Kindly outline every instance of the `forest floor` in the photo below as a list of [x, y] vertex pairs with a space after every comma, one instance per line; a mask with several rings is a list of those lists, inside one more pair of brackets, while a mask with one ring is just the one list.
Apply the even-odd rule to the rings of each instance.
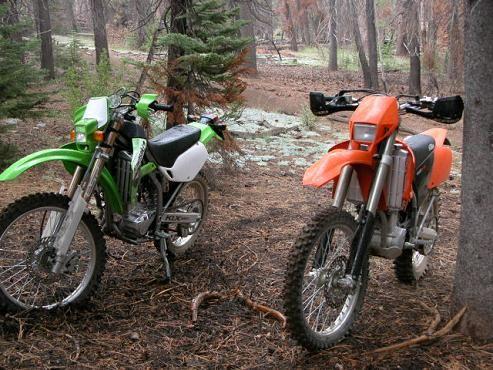
[[[460, 183], [461, 123], [451, 128], [450, 135], [455, 155], [453, 176], [442, 188], [441, 234], [428, 275], [415, 286], [400, 285], [394, 276], [391, 261], [376, 259], [371, 260], [369, 288], [363, 311], [350, 337], [332, 349], [318, 353], [309, 353], [295, 344], [279, 323], [247, 308], [237, 300], [211, 301], [201, 306], [196, 324], [191, 323], [190, 304], [195, 295], [205, 291], [228, 291], [239, 289], [255, 301], [283, 311], [281, 293], [287, 260], [294, 241], [304, 224], [318, 211], [330, 204], [329, 191], [304, 188], [300, 185], [305, 163], [296, 161], [296, 151], [284, 155], [280, 146], [270, 145], [275, 139], [270, 138], [238, 140], [243, 152], [265, 157], [261, 164], [247, 160], [242, 168], [232, 171], [217, 165], [210, 169], [211, 188], [209, 217], [194, 248], [174, 263], [174, 280], [168, 284], [161, 283], [162, 263], [152, 245], [138, 247], [107, 239], [108, 261], [100, 291], [85, 311], [66, 310], [47, 314], [28, 312], [0, 317], [0, 367], [85, 368], [176, 367], [305, 368], [370, 369], [374, 368], [429, 369], [481, 369], [490, 367], [493, 362], [493, 345], [486, 343], [474, 343], [464, 336], [454, 332], [428, 345], [413, 347], [379, 356], [372, 354], [373, 350], [417, 336], [426, 331], [433, 316], [417, 302], [438, 308], [442, 318], [440, 327], [448, 321], [458, 235], [460, 207]], [[263, 65], [257, 77], [248, 79], [249, 86], [245, 94], [247, 106], [280, 113], [300, 115], [310, 90], [332, 91], [359, 83], [357, 75], [343, 72], [329, 75], [322, 67]], [[7, 137], [19, 146], [20, 155], [60, 145], [68, 140], [71, 124], [57, 115], [52, 118], [20, 120]], [[14, 182], [0, 185], [0, 209], [22, 195], [41, 191], [57, 191], [65, 175], [59, 166], [47, 166], [27, 173]], [[302, 130], [290, 139], [318, 147], [320, 151], [311, 151], [305, 161], [310, 162], [323, 154], [323, 146], [341, 139], [347, 129], [345, 124], [320, 118], [312, 130]], [[418, 131], [437, 126], [423, 120], [405, 118], [404, 127]], [[68, 110], [56, 95], [45, 107], [51, 111]], [[395, 75], [396, 92], [405, 83], [404, 76]], [[299, 150], [301, 158], [307, 153]]]

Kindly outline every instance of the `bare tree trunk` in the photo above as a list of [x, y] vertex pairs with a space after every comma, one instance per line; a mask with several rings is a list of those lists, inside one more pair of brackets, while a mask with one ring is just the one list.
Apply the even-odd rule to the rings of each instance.
[[252, 12], [251, 6], [250, 2], [242, 1], [239, 3], [240, 13], [240, 19], [245, 20], [249, 23], [242, 27], [240, 31], [242, 37], [248, 38], [252, 39], [252, 43], [248, 48], [248, 52], [245, 59], [245, 66], [249, 68], [251, 72], [255, 74], [258, 72], [257, 67], [256, 49], [255, 30], [255, 18]]
[[335, 4], [336, 0], [329, 0], [330, 23], [329, 24], [329, 71], [337, 71], [338, 67], [337, 55], [338, 51], [337, 36], [337, 19], [336, 8]]
[[368, 45], [370, 80], [371, 78], [370, 88], [378, 90], [379, 86], [378, 73], [378, 59], [377, 38], [377, 34], [375, 20], [375, 9], [374, 0], [366, 0], [366, 17], [367, 25]]
[[101, 59], [105, 57], [109, 62], [109, 53], [107, 37], [106, 30], [106, 24], [105, 20], [104, 11], [103, 0], [90, 0], [91, 4], [91, 9], [93, 21], [94, 37], [95, 41], [96, 57], [96, 61], [98, 65], [101, 61]]
[[74, 1], [76, 0], [66, 0], [67, 4], [67, 12], [70, 24], [73, 32], [78, 32], [78, 28], [75, 16], [74, 7]]
[[154, 32], [152, 38], [151, 43], [147, 57], [146, 62], [141, 72], [139, 80], [137, 84], [136, 91], [140, 93], [144, 86], [145, 82], [147, 78], [148, 66], [152, 63], [156, 49], [157, 39], [158, 41], [159, 34], [162, 30], [160, 25], [165, 21], [166, 13], [167, 12], [163, 12], [160, 18], [160, 22]]
[[371, 78], [370, 71], [364, 48], [358, 22], [358, 17], [356, 11], [354, 0], [349, 0], [348, 3], [349, 8], [349, 12], [353, 28], [354, 37], [363, 74], [365, 87], [371, 87]]
[[294, 24], [293, 18], [291, 12], [290, 6], [288, 0], [283, 0], [284, 2], [285, 14], [288, 27], [288, 30], [290, 34], [291, 40], [291, 50], [294, 51], [298, 51], [298, 46], [296, 34]]
[[490, 86], [493, 79], [493, 63], [487, 61], [493, 56], [493, 44], [488, 41], [493, 39], [493, 1], [467, 0], [466, 5], [465, 50], [465, 92], [466, 98], [463, 137], [462, 186], [461, 202], [462, 208], [459, 243], [453, 293], [453, 307], [455, 311], [466, 305], [468, 308], [461, 322], [460, 331], [477, 339], [488, 340], [493, 339], [493, 234], [491, 229], [493, 224], [493, 135], [493, 128], [491, 118], [493, 114], [493, 91]]
[[299, 24], [302, 31], [303, 39], [304, 43], [307, 45], [311, 45], [312, 43], [308, 17], [306, 5], [301, 3], [303, 2], [300, 0], [296, 0], [296, 3], [298, 15], [298, 24]]
[[146, 10], [149, 6], [148, 2], [143, 0], [138, 0], [136, 1], [135, 2], [135, 8], [137, 15], [137, 41], [139, 46], [145, 44], [147, 36], [146, 31], [146, 29], [144, 23], [146, 19], [147, 12]]
[[[184, 112], [184, 101], [182, 97], [180, 97], [180, 85], [176, 76], [186, 72], [177, 69], [175, 63], [178, 58], [183, 55], [181, 50], [173, 46], [169, 46], [168, 51], [168, 69], [170, 72], [168, 76], [167, 86], [169, 90], [168, 97], [168, 104], [174, 105], [174, 111], [169, 113], [168, 114], [168, 128], [177, 125], [186, 123], [186, 118]], [[191, 0], [170, 0], [170, 33], [176, 33], [187, 34], [187, 22], [185, 16], [189, 7], [191, 7]]]
[[49, 7], [49, 0], [37, 0], [38, 4], [37, 4], [39, 13], [38, 14], [41, 42], [41, 68], [47, 71], [47, 78], [52, 80], [55, 76], [54, 63], [52, 42], [51, 25]]
[[453, 4], [449, 30], [448, 52], [449, 52], [448, 58], [447, 71], [447, 75], [449, 79], [454, 82], [459, 82], [462, 78], [462, 73], [461, 69], [463, 65], [463, 34], [460, 29], [459, 20], [459, 5], [456, 1]]
[[409, 4], [409, 23], [408, 32], [409, 41], [408, 50], [410, 58], [409, 92], [409, 94], [416, 95], [421, 95], [421, 68], [420, 53], [419, 30], [419, 0], [407, 0]]
[[408, 22], [409, 2], [406, 0], [396, 0], [396, 9], [398, 21], [397, 31], [396, 50], [396, 55], [401, 56], [407, 56], [408, 54], [407, 48], [408, 40], [407, 36], [408, 32], [407, 28]]
[[39, 21], [39, 7], [38, 0], [32, 0], [33, 16], [36, 33], [37, 38], [40, 38]]

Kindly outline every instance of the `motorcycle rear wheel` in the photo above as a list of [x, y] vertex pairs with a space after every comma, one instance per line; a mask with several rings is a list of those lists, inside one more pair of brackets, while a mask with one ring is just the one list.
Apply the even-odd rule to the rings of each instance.
[[[184, 212], [194, 212], [202, 214], [199, 222], [190, 226], [168, 225], [171, 228], [177, 229], [182, 226], [184, 229], [180, 230], [179, 234], [174, 235], [167, 239], [167, 248], [172, 258], [181, 256], [187, 252], [193, 246], [197, 239], [208, 216], [209, 199], [208, 192], [208, 184], [205, 176], [199, 174], [195, 179], [188, 183], [184, 184], [177, 196], [171, 208], [175, 211]], [[159, 241], [155, 241], [155, 247], [160, 253], [160, 246]]]
[[365, 259], [359, 281], [354, 289], [350, 290], [340, 287], [335, 283], [344, 276], [346, 266], [350, 257], [350, 247], [357, 225], [353, 217], [347, 212], [334, 209], [327, 209], [316, 216], [305, 227], [295, 243], [294, 248], [289, 258], [284, 294], [284, 298], [288, 328], [299, 344], [312, 351], [318, 351], [331, 347], [347, 336], [357, 317], [363, 303], [368, 281], [368, 258]]
[[67, 305], [81, 305], [89, 299], [99, 286], [105, 265], [106, 257], [105, 241], [95, 218], [89, 213], [84, 214], [68, 251], [69, 256], [61, 273], [53, 273], [51, 270], [55, 262], [56, 253], [53, 244], [59, 222], [68, 209], [70, 199], [63, 195], [51, 193], [38, 193], [20, 199], [8, 206], [0, 216], [0, 311], [13, 312], [29, 309], [43, 309], [48, 310]]

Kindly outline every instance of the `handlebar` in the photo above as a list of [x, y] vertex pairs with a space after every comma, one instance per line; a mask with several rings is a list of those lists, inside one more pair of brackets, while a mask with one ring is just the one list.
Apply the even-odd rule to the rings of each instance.
[[[461, 96], [456, 96], [441, 98], [434, 98], [404, 95], [400, 95], [395, 98], [399, 99], [405, 97], [414, 99], [400, 105], [400, 109], [407, 113], [411, 113], [428, 119], [432, 119], [439, 122], [449, 124], [458, 122], [462, 116], [464, 106]], [[320, 92], [310, 92], [310, 106], [312, 113], [318, 116], [323, 116], [342, 111], [354, 111], [358, 108], [360, 101], [364, 98], [355, 99], [351, 96], [346, 94], [352, 92], [359, 92], [370, 93], [368, 95], [381, 94], [372, 90], [362, 89], [355, 90], [343, 90], [334, 96], [327, 96]]]
[[160, 104], [156, 102], [154, 102], [148, 106], [155, 111], [162, 111], [169, 112], [173, 112], [174, 108], [174, 106], [172, 105]]

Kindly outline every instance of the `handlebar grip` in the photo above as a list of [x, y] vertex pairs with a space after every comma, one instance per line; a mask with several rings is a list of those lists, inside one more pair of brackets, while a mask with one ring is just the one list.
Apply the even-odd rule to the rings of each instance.
[[407, 107], [405, 108], [406, 112], [415, 114], [421, 116], [425, 118], [432, 119], [433, 117], [433, 112], [426, 112], [416, 108], [407, 106], [409, 107]]
[[155, 111], [159, 111], [172, 112], [174, 111], [174, 106], [172, 105], [160, 104], [156, 102], [154, 102], [148, 106]]

